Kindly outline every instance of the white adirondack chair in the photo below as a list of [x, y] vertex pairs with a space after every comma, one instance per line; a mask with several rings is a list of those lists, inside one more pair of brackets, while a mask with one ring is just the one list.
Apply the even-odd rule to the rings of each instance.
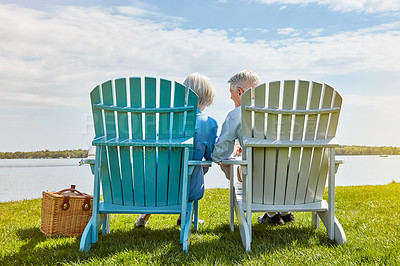
[[[335, 240], [338, 245], [347, 242], [343, 229], [335, 216], [335, 202], [334, 198], [335, 176], [339, 162], [335, 162], [335, 147], [339, 145], [334, 140], [342, 101], [341, 96], [332, 88], [326, 84], [304, 81], [269, 82], [269, 87], [263, 84], [255, 88], [253, 101], [251, 95], [251, 90], [247, 90], [241, 97], [242, 109], [243, 160], [224, 160], [224, 164], [231, 164], [231, 176], [233, 176], [233, 164], [242, 165], [243, 179], [243, 190], [241, 184], [234, 184], [234, 178], [230, 178], [230, 229], [234, 230], [234, 211], [236, 211], [242, 241], [246, 251], [250, 251], [252, 232], [251, 218], [253, 212], [312, 212], [312, 226], [319, 227], [319, 217], [327, 229], [329, 238]], [[329, 176], [328, 189], [328, 203], [323, 198], [327, 176]]]

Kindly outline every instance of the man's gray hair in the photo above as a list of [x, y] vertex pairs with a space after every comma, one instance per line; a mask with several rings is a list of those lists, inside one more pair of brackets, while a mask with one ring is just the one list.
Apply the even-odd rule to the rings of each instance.
[[198, 105], [205, 107], [209, 106], [213, 103], [216, 93], [216, 92], [211, 82], [207, 76], [197, 73], [192, 73], [187, 77], [183, 83], [185, 86], [191, 88], [198, 96]]
[[240, 72], [239, 72], [230, 78], [228, 81], [232, 86], [235, 91], [238, 87], [242, 88], [245, 91], [250, 88], [245, 86], [249, 85], [247, 84], [252, 84], [252, 86], [259, 85], [260, 81], [258, 74], [250, 70], [244, 70]]

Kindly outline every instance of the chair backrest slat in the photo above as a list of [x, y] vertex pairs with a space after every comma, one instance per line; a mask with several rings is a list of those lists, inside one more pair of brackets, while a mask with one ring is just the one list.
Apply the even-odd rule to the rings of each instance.
[[[263, 203], [272, 204], [274, 200], [275, 196], [276, 163], [277, 149], [275, 148], [265, 148], [265, 152], [264, 173], [264, 192]], [[280, 86], [280, 82], [272, 82], [269, 84], [268, 97], [268, 108], [275, 109], [279, 109]], [[278, 138], [278, 114], [267, 114], [267, 122], [265, 136], [266, 134], [266, 139], [270, 139], [275, 140]]]
[[[110, 167], [111, 188], [112, 196], [112, 203], [117, 204], [123, 204], [119, 164], [118, 151], [118, 147], [107, 147], [109, 164], [112, 165], [118, 165], [118, 167]], [[109, 138], [117, 138], [117, 132], [115, 112], [111, 111], [104, 110], [106, 131], [106, 136]], [[102, 86], [103, 104], [114, 105], [113, 94], [112, 81], [108, 81], [104, 83], [103, 82]]]
[[[93, 119], [95, 121], [94, 125], [95, 133], [95, 138], [100, 137], [105, 135], [104, 122], [103, 124], [104, 118], [103, 113], [101, 110], [94, 108], [94, 104], [102, 104], [100, 93], [101, 95], [101, 90], [100, 86], [95, 87], [90, 94], [90, 96], [92, 105], [92, 109]], [[112, 202], [111, 186], [108, 167], [108, 164], [103, 162], [108, 162], [108, 158], [106, 148], [101, 148], [101, 153], [100, 151], [101, 159], [100, 171], [101, 175], [102, 188], [105, 192], [104, 201], [108, 202]]]
[[[328, 157], [329, 153], [327, 147], [323, 151], [323, 155], [321, 164], [320, 175], [316, 190], [314, 201], [318, 201], [323, 199], [324, 190], [325, 188], [328, 170]], [[328, 126], [327, 128], [324, 124], [321, 125], [321, 129], [320, 134], [317, 135], [321, 137], [325, 136], [328, 138], [333, 138], [336, 134], [337, 125], [338, 123], [339, 113], [331, 113], [328, 125], [328, 117], [324, 117]], [[328, 85], [325, 85], [325, 92], [323, 105], [327, 107], [341, 107], [342, 99], [340, 95], [333, 88]]]
[[[287, 177], [289, 162], [289, 152], [290, 148], [279, 148], [278, 151], [277, 167], [276, 174], [276, 183], [275, 187], [276, 191], [284, 191], [281, 193], [275, 193], [274, 204], [284, 204], [286, 196], [286, 186], [288, 181]], [[295, 81], [285, 81], [283, 87], [283, 97], [282, 108], [284, 109], [291, 110], [293, 107], [294, 93], [295, 85]], [[287, 115], [283, 114], [281, 118], [280, 135], [280, 140], [290, 140], [291, 125], [292, 119], [292, 115]]]
[[[171, 148], [163, 148], [159, 147], [158, 150], [158, 154], [159, 162], [157, 165], [157, 206], [162, 206], [167, 204], [168, 200], [168, 192], [166, 188], [168, 187], [168, 180], [170, 152]], [[159, 113], [159, 139], [169, 139], [170, 135], [171, 121], [171, 113]], [[167, 80], [160, 79], [160, 107], [171, 107], [171, 82]]]
[[[253, 178], [258, 179], [252, 182], [257, 186], [253, 186], [253, 198], [255, 203], [262, 203], [264, 188], [259, 184], [263, 184], [264, 170], [263, 166], [262, 167], [254, 168], [255, 172]], [[265, 137], [265, 121], [266, 117], [265, 113], [254, 113], [254, 128], [253, 137], [264, 139]], [[265, 84], [260, 86], [254, 91], [255, 99], [255, 106], [260, 107], [265, 107]], [[253, 151], [253, 162], [252, 160], [253, 165], [264, 165], [265, 161], [265, 157], [264, 148], [254, 148]]]
[[[319, 171], [321, 156], [321, 148], [303, 148], [303, 157], [302, 159], [304, 162], [300, 171], [299, 179], [296, 198], [296, 203], [304, 203], [307, 196], [313, 198], [314, 193]], [[322, 89], [322, 84], [313, 82], [311, 84], [311, 96], [310, 98], [309, 109], [318, 109], [320, 104], [321, 95]], [[318, 114], [307, 115], [305, 138], [305, 140], [314, 140], [317, 127]]]
[[[123, 204], [132, 206], [134, 202], [133, 193], [132, 173], [131, 154], [130, 147], [120, 147], [121, 176], [123, 199]], [[126, 78], [115, 80], [115, 84], [116, 104], [118, 106], [127, 107], [127, 95]], [[118, 135], [120, 139], [129, 139], [129, 125], [128, 114], [124, 112], [117, 112]]]
[[[299, 174], [300, 165], [301, 161], [302, 149], [297, 147], [291, 148], [290, 159], [288, 171], [286, 190], [285, 199], [285, 204], [294, 204], [296, 199], [297, 190]], [[297, 95], [295, 108], [302, 110], [306, 109], [309, 89], [309, 82], [305, 81], [299, 81], [297, 84]], [[294, 115], [294, 122], [292, 126], [293, 137], [291, 138], [294, 140], [301, 141], [303, 138], [304, 129], [305, 115]]]
[[[156, 167], [156, 149], [152, 147], [145, 147], [144, 151], [145, 155], [145, 192], [146, 206], [155, 206], [156, 198], [156, 174], [157, 176]], [[156, 78], [147, 78], [146, 76], [145, 81], [145, 100], [144, 98], [145, 107], [150, 108], [156, 108]], [[149, 113], [151, 114], [145, 114], [145, 136], [145, 140], [156, 140], [156, 114]]]
[[[137, 206], [145, 206], [145, 196], [144, 177], [145, 179], [144, 170], [144, 152], [143, 147], [132, 147], [132, 160], [133, 174], [134, 196], [134, 204]], [[142, 86], [140, 78], [129, 78], [130, 100], [130, 106], [138, 108], [142, 106]], [[143, 118], [141, 113], [131, 113], [131, 131], [132, 139], [143, 139]]]
[[[180, 193], [179, 193], [181, 185], [179, 182], [179, 177], [181, 174], [181, 164], [179, 163], [182, 159], [182, 149], [171, 148], [170, 167], [169, 172], [168, 197], [168, 204], [178, 204], [180, 197]], [[184, 113], [174, 113], [172, 116], [172, 126], [174, 130], [171, 133], [173, 138], [178, 138], [183, 136], [183, 127]], [[173, 105], [175, 107], [183, 106], [185, 101], [185, 88], [182, 84], [175, 83]], [[178, 186], [174, 186], [171, 184], [179, 184]]]

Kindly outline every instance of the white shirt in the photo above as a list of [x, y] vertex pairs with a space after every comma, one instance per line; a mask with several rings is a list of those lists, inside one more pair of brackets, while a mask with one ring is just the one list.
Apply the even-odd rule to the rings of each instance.
[[235, 140], [238, 140], [242, 148], [243, 146], [242, 128], [241, 121], [241, 108], [240, 106], [229, 112], [225, 119], [224, 123], [222, 125], [221, 132], [215, 145], [213, 151], [211, 155], [211, 159], [215, 162], [220, 162], [225, 159], [228, 159], [234, 150]]

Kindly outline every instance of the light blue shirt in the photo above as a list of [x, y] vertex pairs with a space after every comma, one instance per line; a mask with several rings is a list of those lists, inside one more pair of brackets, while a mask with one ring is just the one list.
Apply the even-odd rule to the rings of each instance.
[[[204, 157], [205, 160], [211, 160], [211, 153], [212, 153], [217, 135], [217, 131], [218, 127], [216, 120], [202, 113], [200, 109], [198, 108], [196, 121], [194, 143], [193, 154], [192, 159], [201, 161]], [[204, 174], [208, 171], [208, 167], [195, 166], [191, 177], [189, 191], [189, 201], [198, 200], [202, 198], [204, 194]]]
[[235, 140], [239, 140], [241, 147], [243, 147], [243, 143], [241, 117], [241, 108], [240, 106], [229, 112], [222, 126], [220, 135], [214, 147], [211, 157], [213, 161], [218, 163], [225, 159], [228, 159], [234, 150]]

